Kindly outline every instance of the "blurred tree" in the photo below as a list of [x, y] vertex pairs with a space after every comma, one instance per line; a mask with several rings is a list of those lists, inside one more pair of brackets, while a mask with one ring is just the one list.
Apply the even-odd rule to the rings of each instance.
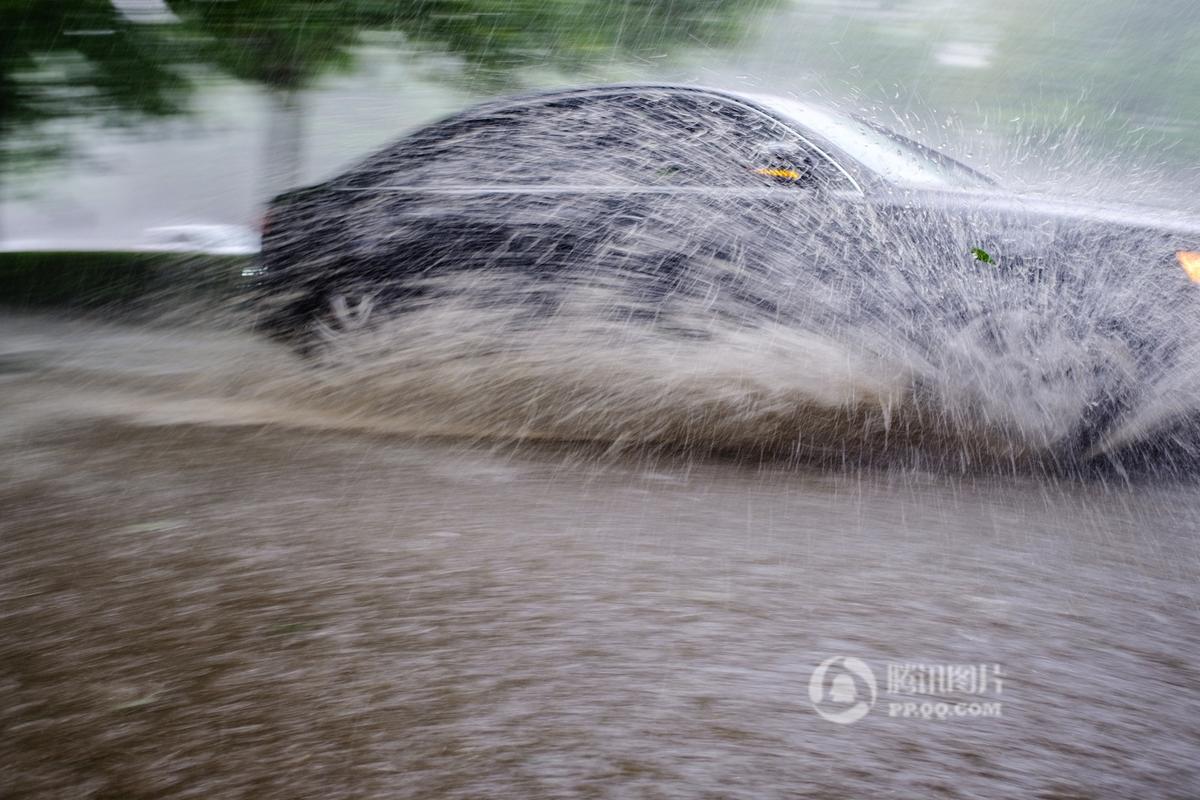
[[69, 139], [49, 126], [52, 121], [81, 116], [98, 116], [110, 123], [122, 123], [137, 118], [180, 112], [187, 83], [172, 67], [173, 57], [154, 25], [136, 24], [117, 10], [109, 0], [0, 0], [0, 187], [6, 176], [63, 154], [68, 148]]
[[212, 64], [233, 77], [266, 88], [271, 108], [264, 153], [265, 193], [269, 196], [298, 182], [303, 132], [301, 93], [325, 72], [349, 69], [353, 63], [352, 53], [363, 21], [353, 0], [169, 0], [169, 6], [195, 35], [194, 52], [202, 60]]
[[395, 31], [408, 49], [446, 54], [459, 58], [473, 81], [496, 87], [510, 80], [518, 69], [535, 66], [574, 70], [623, 56], [660, 58], [676, 46], [713, 46], [734, 41], [749, 15], [779, 0], [167, 0], [172, 10], [200, 35], [203, 56], [234, 77], [260, 85], [270, 93], [273, 111], [266, 147], [267, 196], [299, 181], [303, 132], [302, 94], [322, 73], [349, 68], [362, 30]]
[[361, 0], [361, 6], [369, 9], [373, 20], [403, 32], [412, 43], [446, 51], [463, 59], [475, 77], [500, 83], [510, 78], [516, 68], [542, 66], [574, 70], [611, 62], [617, 58], [658, 59], [681, 47], [720, 47], [735, 42], [745, 31], [746, 22], [757, 13], [779, 4], [776, 0], [418, 0], [404, 4], [379, 0]]

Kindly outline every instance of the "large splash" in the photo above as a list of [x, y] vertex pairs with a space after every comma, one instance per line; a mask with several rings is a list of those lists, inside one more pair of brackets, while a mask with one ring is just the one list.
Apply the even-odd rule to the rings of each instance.
[[[1014, 195], [917, 147], [895, 168], [920, 188], [865, 188], [865, 178], [827, 171], [783, 140], [779, 126], [730, 108], [729, 98], [615, 90], [617, 94], [571, 96], [542, 108], [491, 106], [400, 142], [347, 174], [278, 207], [266, 240], [267, 272], [261, 298], [267, 325], [301, 337], [310, 361], [306, 400], [364, 419], [403, 419], [424, 429], [468, 435], [595, 441], [617, 448], [646, 447], [838, 460], [912, 455], [949, 466], [1129, 464], [1170, 453], [1190, 459], [1200, 373], [1200, 293], [1174, 261], [1175, 251], [1200, 247], [1195, 224], [1169, 213]], [[879, 131], [855, 120], [850, 134], [875, 147]], [[781, 172], [809, 184], [781, 185], [770, 180]]]
[[585, 440], [620, 449], [649, 447], [831, 461], [912, 457], [963, 470], [994, 464], [1076, 466], [1093, 461], [1122, 464], [1132, 455], [1177, 439], [1174, 451], [1186, 457], [1200, 374], [1193, 316], [1138, 298], [1145, 288], [1136, 276], [1094, 260], [1085, 287], [1030, 284], [1027, 277], [983, 277], [951, 282], [961, 300], [981, 309], [971, 318], [930, 308], [914, 317], [913, 284], [877, 286], [873, 312], [838, 320], [828, 307], [838, 288], [811, 283], [795, 291], [823, 301], [820, 325], [805, 324], [805, 316], [765, 313], [752, 302], [715, 293], [680, 292], [667, 301], [632, 290], [645, 276], [618, 273], [549, 283], [488, 271], [426, 281], [422, 294], [398, 308], [375, 309], [369, 296], [338, 298], [321, 326], [299, 390], [289, 382], [288, 395], [361, 421], [401, 420], [413, 430], [477, 437]]

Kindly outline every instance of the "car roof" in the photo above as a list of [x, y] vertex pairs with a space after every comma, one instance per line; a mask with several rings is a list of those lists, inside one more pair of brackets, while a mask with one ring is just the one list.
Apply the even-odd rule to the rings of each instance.
[[[663, 82], [623, 82], [534, 91], [484, 101], [411, 132], [389, 148], [416, 137], [426, 136], [449, 127], [485, 117], [543, 103], [626, 92], [632, 93], [689, 95], [723, 99], [764, 116], [791, 130], [817, 153], [828, 159], [848, 180], [856, 194], [878, 195], [891, 194], [897, 187], [910, 189], [919, 187], [883, 173], [858, 156], [835, 136], [829, 135], [828, 126], [814, 124], [787, 110], [789, 104], [801, 107], [826, 120], [844, 120], [848, 126], [872, 129], [930, 160], [969, 175], [980, 185], [996, 185], [989, 177], [937, 151], [925, 147], [873, 122], [842, 112], [823, 104], [781, 96], [737, 91], [690, 84]], [[367, 168], [389, 150], [384, 150], [371, 155], [342, 175], [342, 179], [362, 168]], [[337, 188], [349, 188], [342, 184], [333, 179]], [[923, 188], [939, 188], [934, 184]]]
[[594, 84], [557, 89], [546, 89], [528, 92], [487, 101], [472, 108], [496, 107], [500, 108], [513, 104], [521, 104], [526, 102], [595, 94], [607, 94], [616, 91], [656, 91], [711, 95], [724, 97], [758, 107], [754, 94], [693, 84], [662, 82], [620, 82], [622, 83]]
[[[472, 106], [444, 120], [444, 122], [527, 104], [594, 95], [603, 95], [618, 92], [663, 92], [713, 96], [731, 100], [766, 114], [793, 127], [794, 121], [783, 117], [761, 102], [766, 95], [759, 93], [747, 93], [698, 85], [655, 82], [625, 82], [621, 83], [587, 85], [568, 88], [533, 91], [486, 101]], [[838, 114], [833, 109], [824, 109], [827, 113]]]

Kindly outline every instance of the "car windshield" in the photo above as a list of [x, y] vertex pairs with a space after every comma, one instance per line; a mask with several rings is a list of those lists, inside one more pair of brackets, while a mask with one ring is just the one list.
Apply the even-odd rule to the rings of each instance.
[[934, 188], [978, 188], [995, 186], [989, 178], [949, 158], [898, 135], [854, 117], [836, 114], [789, 99], [772, 97], [755, 97], [774, 111], [816, 132], [883, 179], [896, 184]]

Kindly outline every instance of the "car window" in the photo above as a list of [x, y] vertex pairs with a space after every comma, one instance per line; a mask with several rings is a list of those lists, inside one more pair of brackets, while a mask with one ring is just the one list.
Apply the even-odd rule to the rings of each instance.
[[991, 179], [963, 164], [880, 126], [854, 116], [839, 114], [784, 98], [762, 96], [754, 98], [777, 112], [818, 133], [875, 174], [887, 181], [898, 184], [934, 188], [983, 188], [996, 185]]
[[622, 182], [659, 185], [736, 188], [781, 185], [803, 188], [836, 179], [836, 168], [804, 143], [795, 132], [753, 109], [717, 97], [663, 92], [609, 98], [604, 109], [604, 121], [595, 127], [604, 131], [595, 171], [609, 174]]
[[617, 187], [769, 187], [808, 188], [842, 179], [835, 167], [784, 125], [755, 110], [718, 97], [662, 91], [645, 91], [569, 97], [509, 107], [426, 129], [371, 160], [347, 177], [351, 186], [442, 186], [535, 185]]

